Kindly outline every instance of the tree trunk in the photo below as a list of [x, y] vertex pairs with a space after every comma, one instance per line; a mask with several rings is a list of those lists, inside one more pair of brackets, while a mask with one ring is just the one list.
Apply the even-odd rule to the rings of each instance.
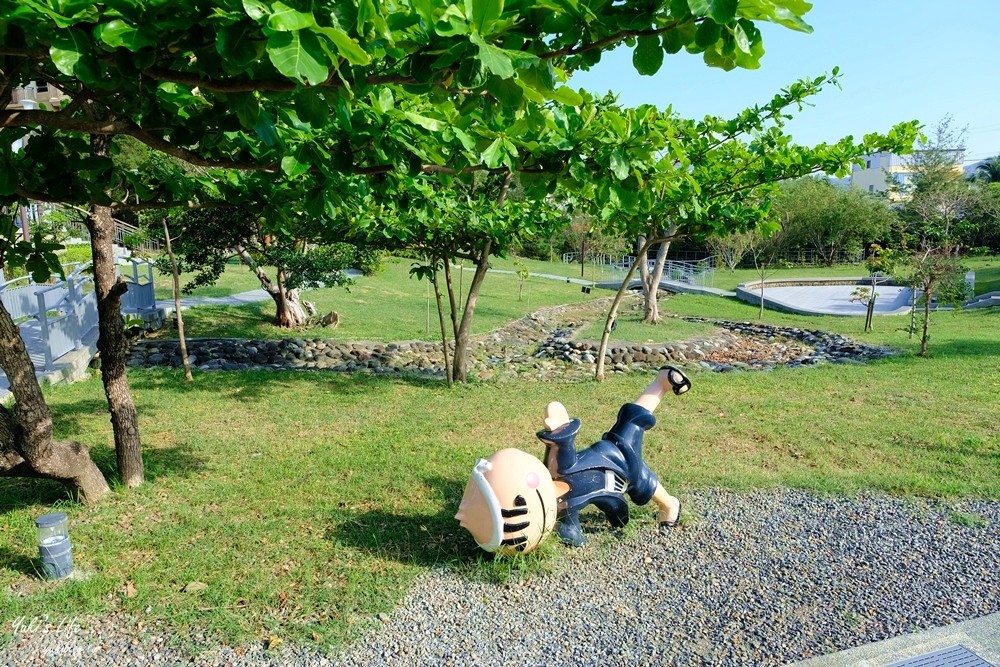
[[243, 263], [253, 271], [261, 286], [265, 290], [275, 303], [276, 311], [273, 323], [277, 326], [285, 328], [292, 328], [305, 325], [309, 320], [308, 304], [300, 299], [299, 291], [295, 289], [288, 290], [284, 289], [284, 272], [278, 269], [276, 286], [244, 247], [238, 246], [232, 249]]
[[185, 336], [181, 306], [179, 272], [176, 260], [172, 249], [170, 236], [166, 218], [164, 216], [163, 223], [163, 227], [165, 238], [165, 243], [171, 265], [175, 311], [175, 315], [177, 323], [180, 352], [186, 381], [192, 382], [193, 378], [187, 352], [186, 338]]
[[491, 247], [491, 241], [487, 240], [476, 263], [476, 270], [469, 291], [456, 337], [453, 365], [453, 376], [455, 381], [464, 383], [467, 379], [467, 365], [469, 341], [474, 311], [480, 289], [489, 268], [489, 255]]
[[450, 316], [452, 327], [452, 334], [457, 339], [459, 327], [457, 316], [458, 310], [455, 298], [455, 290], [450, 267], [451, 265], [451, 260], [450, 256], [446, 254], [443, 260], [446, 290], [449, 298]]
[[[612, 324], [615, 320], [620, 304], [636, 271], [639, 261], [635, 261], [627, 273], [613, 301], [607, 317], [597, 356], [595, 375], [596, 381], [604, 381], [604, 361], [610, 337]], [[647, 240], [636, 255], [643, 258], [643, 263], [646, 254], [655, 240]]]
[[437, 307], [440, 328], [442, 339], [443, 360], [447, 383], [449, 387], [453, 384], [453, 371], [449, 362], [447, 329], [444, 317], [444, 306], [436, 268], [435, 268], [432, 279]]
[[91, 459], [87, 448], [76, 441], [52, 441], [52, 417], [37, 380], [34, 367], [14, 322], [6, 308], [0, 302], [0, 366], [7, 376], [15, 402], [12, 411], [0, 404], [0, 476], [19, 476], [48, 478], [62, 483], [73, 496], [88, 504], [95, 503], [111, 491], [103, 475]]
[[877, 280], [873, 272], [871, 275], [871, 283], [869, 299], [867, 306], [866, 313], [865, 327], [864, 331], [869, 332], [873, 330], [873, 316], [876, 298], [876, 294]]
[[[649, 324], [657, 324], [662, 320], [658, 307], [658, 296], [659, 286], [662, 279], [667, 254], [670, 246], [670, 242], [661, 242], [657, 254], [653, 271], [648, 277], [645, 285], [644, 300], [645, 304], [644, 323]], [[676, 230], [676, 225], [672, 225], [664, 236], [671, 237]]]
[[[127, 284], [117, 275], [113, 249], [115, 224], [108, 207], [92, 204], [86, 222], [91, 238], [95, 292], [97, 297], [99, 333], [98, 344], [101, 360], [101, 375], [109, 408], [115, 443], [117, 466], [120, 481], [127, 489], [142, 485], [144, 473], [137, 411], [128, 386], [126, 370], [128, 343], [120, 307], [120, 298], [128, 289]], [[106, 154], [108, 137], [94, 136], [92, 142], [94, 154]]]
[[924, 284], [924, 310], [921, 345], [919, 355], [923, 357], [927, 356], [929, 336], [929, 328], [932, 292], [932, 286], [928, 284]]

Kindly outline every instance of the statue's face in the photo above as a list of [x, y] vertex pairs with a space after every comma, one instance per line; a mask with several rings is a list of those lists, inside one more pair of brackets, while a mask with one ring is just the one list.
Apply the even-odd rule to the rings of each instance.
[[534, 549], [554, 526], [556, 518], [556, 500], [555, 489], [550, 473], [538, 459], [518, 449], [509, 448], [497, 452], [486, 459], [480, 459], [474, 468], [455, 518], [470, 532], [480, 547], [489, 552], [498, 551], [505, 554], [526, 553]]

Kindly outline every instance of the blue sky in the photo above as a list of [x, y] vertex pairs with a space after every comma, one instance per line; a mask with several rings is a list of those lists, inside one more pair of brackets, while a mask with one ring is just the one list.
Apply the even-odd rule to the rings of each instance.
[[700, 56], [683, 53], [666, 57], [662, 69], [653, 77], [638, 76], [631, 64], [631, 51], [622, 47], [608, 55], [590, 72], [581, 72], [573, 76], [572, 85], [600, 93], [610, 90], [620, 94], [621, 103], [631, 106], [649, 102], [663, 108], [670, 104], [679, 115], [695, 119], [708, 114], [732, 116], [748, 106], [766, 102], [776, 91], [800, 78], [814, 77], [840, 66], [841, 90], [831, 87], [813, 98], [814, 106], [803, 109], [787, 127], [798, 144], [835, 141], [849, 134], [857, 138], [868, 132], [886, 130], [898, 121], [917, 119], [930, 128], [947, 115], [953, 116], [953, 127], [966, 127], [966, 164], [1000, 154], [1000, 10], [1000, 0], [968, 0], [953, 3], [927, 0], [817, 0], [805, 18], [815, 30], [807, 35], [769, 24], [760, 24], [766, 50], [760, 69], [725, 72], [705, 65]]

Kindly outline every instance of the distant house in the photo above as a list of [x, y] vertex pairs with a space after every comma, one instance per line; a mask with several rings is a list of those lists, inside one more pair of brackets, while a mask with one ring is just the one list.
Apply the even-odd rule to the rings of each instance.
[[[11, 92], [11, 101], [6, 105], [6, 110], [58, 109], [67, 96], [60, 89], [42, 82], [31, 81], [27, 85], [14, 88]], [[21, 228], [24, 240], [29, 240], [29, 225], [38, 220], [40, 213], [39, 205], [33, 202], [18, 208], [16, 218], [16, 224]], [[12, 144], [12, 148], [16, 152], [22, 149], [30, 138], [30, 134], [15, 140]]]
[[[870, 193], [886, 193], [891, 201], [897, 201], [901, 198], [898, 193], [890, 190], [890, 181], [905, 190], [910, 184], [915, 173], [913, 165], [913, 155], [900, 156], [888, 151], [865, 155], [861, 158], [864, 162], [863, 166], [853, 165], [850, 181], [851, 188], [864, 190]], [[957, 173], [962, 174], [964, 150], [958, 149], [949, 151], [937, 151], [950, 157]]]

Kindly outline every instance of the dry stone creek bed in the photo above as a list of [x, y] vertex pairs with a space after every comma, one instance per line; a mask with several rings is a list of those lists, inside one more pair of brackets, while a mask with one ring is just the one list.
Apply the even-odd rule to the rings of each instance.
[[[714, 324], [717, 328], [714, 335], [683, 341], [654, 344], [612, 343], [606, 353], [605, 367], [611, 372], [647, 371], [666, 364], [697, 365], [715, 371], [768, 370], [778, 365], [803, 366], [821, 363], [862, 363], [892, 354], [892, 350], [857, 343], [839, 335], [815, 330], [699, 318], [683, 318], [688, 321]], [[303, 370], [444, 376], [440, 343], [419, 341], [388, 343], [356, 342], [291, 337], [280, 340], [213, 339], [189, 339], [188, 352], [192, 366], [202, 370]], [[562, 306], [544, 309], [497, 330], [475, 337], [471, 347], [470, 372], [481, 379], [570, 379], [592, 375], [599, 343], [577, 338], [577, 331], [584, 323], [579, 307]], [[178, 341], [151, 339], [134, 343], [129, 364], [137, 367], [181, 366]]]

